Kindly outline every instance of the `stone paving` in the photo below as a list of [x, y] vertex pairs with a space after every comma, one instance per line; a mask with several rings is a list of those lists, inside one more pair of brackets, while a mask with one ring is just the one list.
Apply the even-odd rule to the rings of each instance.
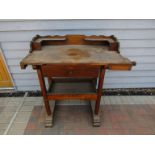
[[53, 128], [44, 128], [45, 109], [44, 110], [42, 97], [0, 97], [0, 134], [16, 135], [41, 134], [151, 134], [155, 134], [155, 96], [106, 96], [102, 98], [101, 103], [102, 119], [102, 123], [101, 127], [96, 128], [92, 127], [91, 120], [91, 115], [89, 107], [85, 101], [59, 101], [57, 107], [55, 115], [54, 126]]

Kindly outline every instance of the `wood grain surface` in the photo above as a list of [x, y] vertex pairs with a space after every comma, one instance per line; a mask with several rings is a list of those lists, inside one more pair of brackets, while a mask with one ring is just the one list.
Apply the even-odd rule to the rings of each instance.
[[34, 51], [26, 56], [21, 62], [20, 64], [22, 68], [26, 65], [34, 65], [53, 64], [75, 64], [77, 65], [80, 64], [97, 65], [101, 66], [99, 65], [128, 65], [132, 66], [132, 62], [129, 59], [125, 58], [115, 51], [109, 51], [106, 47], [98, 45], [54, 45], [52, 46], [43, 46], [41, 50], [38, 50]]

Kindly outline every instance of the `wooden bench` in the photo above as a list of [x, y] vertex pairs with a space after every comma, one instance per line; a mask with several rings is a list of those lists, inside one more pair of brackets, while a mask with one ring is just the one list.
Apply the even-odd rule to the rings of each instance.
[[[53, 117], [55, 103], [50, 109], [49, 100], [79, 99], [84, 100], [89, 100], [91, 104], [92, 111], [93, 117], [93, 126], [100, 126], [100, 103], [102, 92], [103, 83], [106, 69], [113, 70], [130, 70], [135, 63], [124, 57], [119, 54], [119, 44], [117, 40], [114, 36], [93, 36], [77, 35], [55, 36], [40, 36], [38, 35], [32, 39], [30, 52], [20, 63], [22, 69], [25, 69], [27, 65], [32, 65], [37, 71], [41, 89], [44, 100], [46, 110], [47, 114], [46, 122], [46, 126], [51, 127], [53, 124]], [[45, 81], [44, 77], [48, 77], [49, 88], [46, 90]]]

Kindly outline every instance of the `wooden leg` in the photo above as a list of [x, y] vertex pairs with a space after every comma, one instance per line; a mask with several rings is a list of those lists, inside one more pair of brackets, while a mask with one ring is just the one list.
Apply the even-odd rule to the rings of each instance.
[[[98, 127], [99, 127], [101, 123], [100, 118], [100, 102], [102, 93], [102, 89], [104, 78], [105, 72], [105, 68], [103, 65], [100, 70], [99, 80], [98, 84], [97, 93], [97, 98], [96, 102], [92, 100], [91, 102], [90, 100], [90, 103], [92, 111], [93, 120], [92, 123], [93, 121], [93, 126]], [[96, 81], [98, 80], [94, 81], [94, 82], [98, 82]]]
[[[92, 111], [93, 119], [93, 126], [98, 127], [99, 127], [101, 123], [100, 118], [100, 102], [102, 93], [102, 89], [104, 78], [105, 72], [105, 68], [102, 66], [100, 70], [99, 80], [98, 84], [97, 93], [97, 98], [96, 102], [94, 101], [90, 101]], [[95, 82], [97, 83], [97, 79]]]
[[51, 111], [48, 99], [47, 100], [47, 95], [45, 83], [41, 69], [42, 68], [38, 68], [37, 71], [39, 80], [42, 93], [43, 97], [46, 110], [46, 111], [49, 117], [51, 115]]
[[[54, 118], [54, 113], [55, 105], [55, 101], [53, 100], [48, 102], [50, 103], [50, 106], [51, 113], [50, 117], [47, 113], [46, 115], [45, 122], [45, 127], [48, 127], [46, 128], [51, 127], [53, 126]], [[50, 77], [48, 77], [48, 82], [49, 88], [48, 88], [50, 91], [50, 87], [52, 82], [52, 78]]]
[[99, 112], [100, 107], [100, 103], [102, 92], [103, 83], [104, 79], [105, 72], [105, 68], [103, 65], [100, 69], [99, 82], [98, 83], [97, 94], [97, 98], [95, 106], [95, 114], [97, 115]]

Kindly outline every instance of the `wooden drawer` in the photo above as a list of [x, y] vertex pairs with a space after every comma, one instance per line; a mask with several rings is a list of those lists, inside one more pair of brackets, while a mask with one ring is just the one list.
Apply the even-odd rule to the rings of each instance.
[[99, 67], [95, 66], [73, 66], [69, 65], [71, 66], [65, 65], [67, 66], [59, 65], [43, 65], [42, 68], [43, 75], [47, 77], [98, 77], [99, 69]]

